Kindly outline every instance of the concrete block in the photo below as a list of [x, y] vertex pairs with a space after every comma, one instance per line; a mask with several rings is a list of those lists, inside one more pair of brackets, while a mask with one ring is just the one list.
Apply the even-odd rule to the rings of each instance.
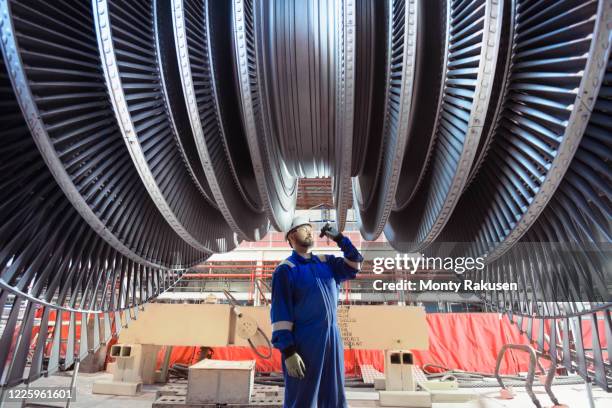
[[255, 366], [255, 360], [240, 361], [210, 360], [206, 359], [199, 362], [189, 367], [188, 378], [187, 402], [192, 404], [199, 403], [237, 404], [250, 402], [250, 397], [253, 390]]
[[445, 381], [431, 380], [429, 381], [424, 381], [418, 382], [418, 385], [427, 391], [441, 390], [448, 391], [456, 390], [459, 388], [457, 380]]
[[430, 392], [420, 391], [379, 391], [379, 405], [382, 406], [401, 407], [422, 408], [432, 408], [432, 403]]
[[463, 403], [479, 399], [479, 395], [469, 390], [434, 390], [430, 391], [432, 403]]
[[140, 393], [142, 384], [143, 383], [137, 382], [105, 381], [98, 381], [93, 384], [92, 391], [93, 394], [119, 395], [126, 396], [134, 396]]
[[111, 347], [110, 354], [116, 361], [116, 366], [113, 371], [113, 381], [136, 382], [141, 382], [145, 384], [153, 384], [155, 381], [155, 368], [157, 356], [160, 346], [144, 344], [116, 344]]
[[110, 361], [112, 362], [108, 362], [106, 366], [106, 372], [114, 375], [115, 372], [117, 368], [117, 364], [115, 360], [115, 362]]
[[416, 391], [416, 382], [413, 373], [413, 354], [408, 350], [385, 350], [385, 378], [386, 390], [391, 391]]
[[95, 373], [104, 370], [104, 364], [106, 359], [107, 353], [107, 348], [102, 346], [97, 349], [94, 353], [89, 353], [80, 363], [79, 372], [84, 373]]

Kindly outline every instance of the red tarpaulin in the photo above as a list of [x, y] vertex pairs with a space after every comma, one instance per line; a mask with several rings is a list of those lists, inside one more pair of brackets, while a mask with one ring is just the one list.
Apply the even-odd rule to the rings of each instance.
[[[426, 316], [429, 333], [429, 350], [413, 350], [416, 364], [421, 366], [428, 363], [468, 371], [493, 372], [498, 352], [505, 343], [528, 344], [526, 336], [520, 335], [516, 326], [511, 325], [508, 318], [495, 313], [433, 313]], [[248, 347], [214, 347], [212, 359], [243, 360], [252, 359], [256, 360], [256, 369], [261, 372], [281, 372], [281, 355], [275, 348], [272, 357], [268, 360], [260, 358]], [[345, 350], [345, 371], [349, 375], [358, 373], [359, 364], [370, 364], [380, 371], [384, 371], [384, 359], [382, 350]], [[501, 371], [508, 374], [528, 370], [528, 356], [524, 353], [509, 350], [502, 361]], [[189, 365], [201, 360], [199, 347], [174, 347], [170, 359], [170, 364], [179, 363]], [[598, 335], [604, 349], [604, 358], [607, 358], [603, 320], [598, 321], [598, 333], [593, 331], [591, 319], [583, 319], [581, 326], [585, 348], [591, 348], [593, 337]], [[69, 313], [63, 311], [62, 338], [66, 338], [68, 334]], [[33, 327], [32, 346], [38, 337], [39, 325]], [[532, 330], [536, 338], [539, 328], [539, 320], [534, 320]], [[76, 327], [77, 337], [80, 330], [81, 314], [76, 314]], [[163, 347], [157, 358], [158, 369], [164, 358]], [[35, 317], [42, 317], [42, 308], [35, 312]], [[55, 311], [50, 311], [50, 320], [55, 321]], [[52, 325], [48, 331], [49, 340], [53, 333]], [[546, 324], [545, 333], [549, 334], [550, 324]], [[48, 343], [46, 348], [47, 356], [52, 345]], [[107, 347], [118, 341], [113, 337]], [[61, 344], [62, 356], [65, 351], [65, 344]], [[106, 361], [113, 360], [108, 356]], [[17, 326], [15, 334], [20, 330]], [[263, 348], [262, 355], [266, 352]]]
[[[415, 364], [422, 366], [427, 363], [431, 363], [455, 369], [470, 371], [493, 372], [498, 351], [505, 343], [526, 344], [527, 338], [519, 334], [516, 326], [511, 326], [508, 317], [493, 313], [455, 313], [449, 314], [438, 313], [426, 315], [429, 331], [429, 350], [414, 350]], [[268, 360], [260, 358], [248, 347], [214, 347], [213, 359], [230, 360], [243, 360], [252, 359], [256, 360], [256, 369], [261, 372], [281, 372], [281, 357], [279, 351], [274, 348], [272, 358]], [[380, 371], [384, 371], [384, 358], [382, 350], [345, 350], [345, 370], [347, 375], [358, 374], [358, 365], [363, 364], [370, 364]], [[528, 358], [525, 353], [507, 351], [501, 366], [502, 373], [512, 373], [528, 370]], [[199, 347], [174, 347], [169, 362], [191, 365], [199, 360]], [[158, 368], [163, 360], [164, 350], [158, 354]]]

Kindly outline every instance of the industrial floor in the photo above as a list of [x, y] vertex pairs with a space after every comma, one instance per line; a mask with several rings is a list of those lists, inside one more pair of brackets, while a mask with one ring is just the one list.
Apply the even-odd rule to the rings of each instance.
[[[111, 374], [101, 372], [93, 374], [80, 373], [77, 382], [77, 399], [69, 406], [76, 408], [98, 408], [102, 407], [117, 408], [150, 408], [156, 397], [156, 393], [163, 385], [144, 385], [142, 394], [134, 397], [99, 395], [91, 393], [93, 382], [100, 380], [111, 380]], [[523, 388], [515, 388], [516, 396], [513, 400], [498, 400], [499, 388], [470, 389], [480, 395], [480, 400], [467, 403], [434, 403], [432, 408], [528, 408], [533, 406]], [[552, 388], [560, 402], [571, 408], [589, 408], [585, 385], [559, 385]], [[347, 388], [347, 394], [350, 408], [373, 407], [378, 407], [378, 392], [373, 389], [355, 389]], [[71, 372], [67, 372], [38, 380], [34, 385], [38, 386], [69, 386]], [[612, 394], [608, 394], [600, 388], [594, 387], [593, 394], [596, 408], [607, 408], [612, 407]], [[551, 407], [552, 404], [542, 387], [535, 387], [536, 395], [544, 407]], [[21, 407], [19, 403], [5, 403], [2, 407]], [[63, 404], [57, 403], [48, 406], [64, 406]]]

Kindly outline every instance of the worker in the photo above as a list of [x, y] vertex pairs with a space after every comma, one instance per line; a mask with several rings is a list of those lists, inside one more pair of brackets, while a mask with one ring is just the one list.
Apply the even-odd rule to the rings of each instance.
[[281, 351], [283, 372], [285, 384], [284, 408], [329, 408], [348, 407], [344, 391], [344, 354], [342, 338], [337, 323], [337, 307], [340, 284], [347, 279], [354, 279], [359, 271], [363, 257], [347, 237], [327, 224], [320, 233], [335, 241], [343, 252], [343, 258], [332, 255], [316, 255], [309, 251], [314, 243], [312, 226], [307, 218], [295, 217], [285, 236], [293, 250], [291, 255], [277, 266], [273, 274], [271, 308], [272, 344]]

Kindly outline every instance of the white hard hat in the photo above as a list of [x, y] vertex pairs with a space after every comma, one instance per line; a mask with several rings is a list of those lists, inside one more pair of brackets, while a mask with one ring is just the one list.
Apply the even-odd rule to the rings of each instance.
[[312, 228], [312, 225], [308, 217], [306, 216], [297, 216], [293, 218], [291, 225], [289, 229], [286, 233], [285, 236], [286, 240], [288, 240], [288, 235], [293, 231], [299, 227], [303, 225], [311, 225]]

